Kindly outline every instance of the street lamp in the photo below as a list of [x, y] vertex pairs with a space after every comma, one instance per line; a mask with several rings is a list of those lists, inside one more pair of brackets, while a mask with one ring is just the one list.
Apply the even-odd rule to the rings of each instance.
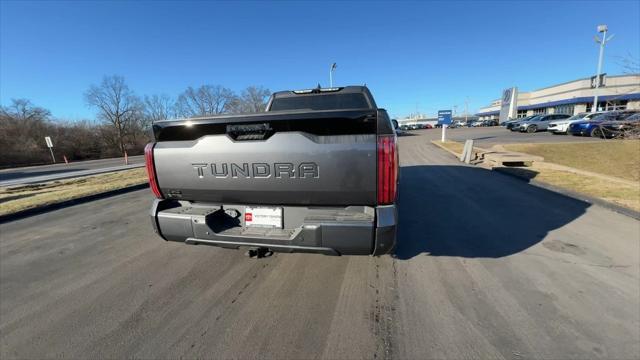
[[333, 86], [333, 82], [332, 75], [335, 70], [337, 66], [337, 65], [335, 62], [331, 65], [329, 74], [330, 78], [330, 88], [334, 87]]
[[608, 29], [607, 25], [598, 25], [597, 30], [598, 32], [603, 34], [601, 40], [597, 35], [594, 37], [596, 42], [600, 44], [599, 58], [597, 72], [595, 82], [594, 101], [592, 109], [592, 113], [597, 111], [598, 97], [598, 92], [600, 85], [600, 76], [602, 68], [603, 56], [605, 44], [613, 38], [613, 35], [607, 38], [607, 33]]

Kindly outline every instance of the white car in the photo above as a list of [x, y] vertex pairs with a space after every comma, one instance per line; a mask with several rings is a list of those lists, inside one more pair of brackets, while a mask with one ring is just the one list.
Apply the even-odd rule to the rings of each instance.
[[595, 116], [600, 114], [603, 112], [589, 113], [584, 113], [580, 113], [566, 119], [558, 120], [550, 122], [546, 130], [554, 134], [566, 134], [569, 127], [572, 123], [585, 120], [589, 120]]

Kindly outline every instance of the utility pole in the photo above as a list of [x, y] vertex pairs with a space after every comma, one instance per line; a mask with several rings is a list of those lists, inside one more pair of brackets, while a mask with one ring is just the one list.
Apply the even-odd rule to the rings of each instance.
[[467, 123], [468, 119], [468, 97], [466, 97], [465, 100], [465, 124]]
[[594, 101], [592, 109], [592, 112], [597, 112], [598, 100], [598, 93], [600, 85], [600, 76], [602, 68], [604, 49], [606, 42], [610, 41], [613, 37], [613, 35], [607, 38], [607, 33], [608, 29], [607, 25], [600, 25], [596, 28], [598, 32], [603, 34], [601, 39], [597, 36], [595, 36], [595, 41], [600, 44], [599, 58], [598, 63], [597, 72], [595, 80]]
[[334, 87], [333, 86], [333, 77], [332, 75], [336, 68], [337, 68], [337, 64], [335, 62], [331, 65], [329, 74], [330, 78], [330, 88]]

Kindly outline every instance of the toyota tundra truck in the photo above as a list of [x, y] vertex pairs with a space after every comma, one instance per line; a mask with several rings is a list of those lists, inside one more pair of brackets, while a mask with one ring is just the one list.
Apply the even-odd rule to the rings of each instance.
[[362, 86], [275, 92], [270, 98], [264, 113], [229, 115], [158, 121], [153, 124], [155, 141], [145, 147], [145, 158], [150, 187], [156, 198], [151, 206], [150, 215], [154, 231], [165, 240], [230, 248], [264, 249], [269, 251], [318, 253], [328, 255], [380, 255], [392, 252], [396, 244], [398, 171], [398, 154], [395, 129], [386, 111], [377, 107], [369, 90]]

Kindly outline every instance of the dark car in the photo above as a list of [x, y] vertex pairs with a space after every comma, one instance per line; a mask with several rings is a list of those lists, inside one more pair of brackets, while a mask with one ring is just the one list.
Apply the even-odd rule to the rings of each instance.
[[521, 122], [530, 120], [540, 115], [532, 115], [523, 118], [515, 119], [507, 121], [506, 120], [503, 124], [506, 128], [510, 130], [515, 131], [518, 129], [519, 125]]
[[498, 121], [496, 120], [485, 120], [482, 122], [482, 126], [488, 127], [493, 126], [498, 126]]
[[589, 120], [572, 123], [569, 127], [567, 133], [576, 136], [582, 136], [603, 137], [600, 127], [600, 125], [605, 122], [612, 122], [625, 120], [628, 117], [636, 113], [636, 111], [611, 111], [603, 113]]
[[599, 127], [601, 131], [598, 135], [602, 137], [608, 138], [612, 138], [622, 136], [627, 132], [633, 130], [640, 130], [640, 112], [636, 112], [623, 120], [611, 121], [607, 121], [600, 123]]

